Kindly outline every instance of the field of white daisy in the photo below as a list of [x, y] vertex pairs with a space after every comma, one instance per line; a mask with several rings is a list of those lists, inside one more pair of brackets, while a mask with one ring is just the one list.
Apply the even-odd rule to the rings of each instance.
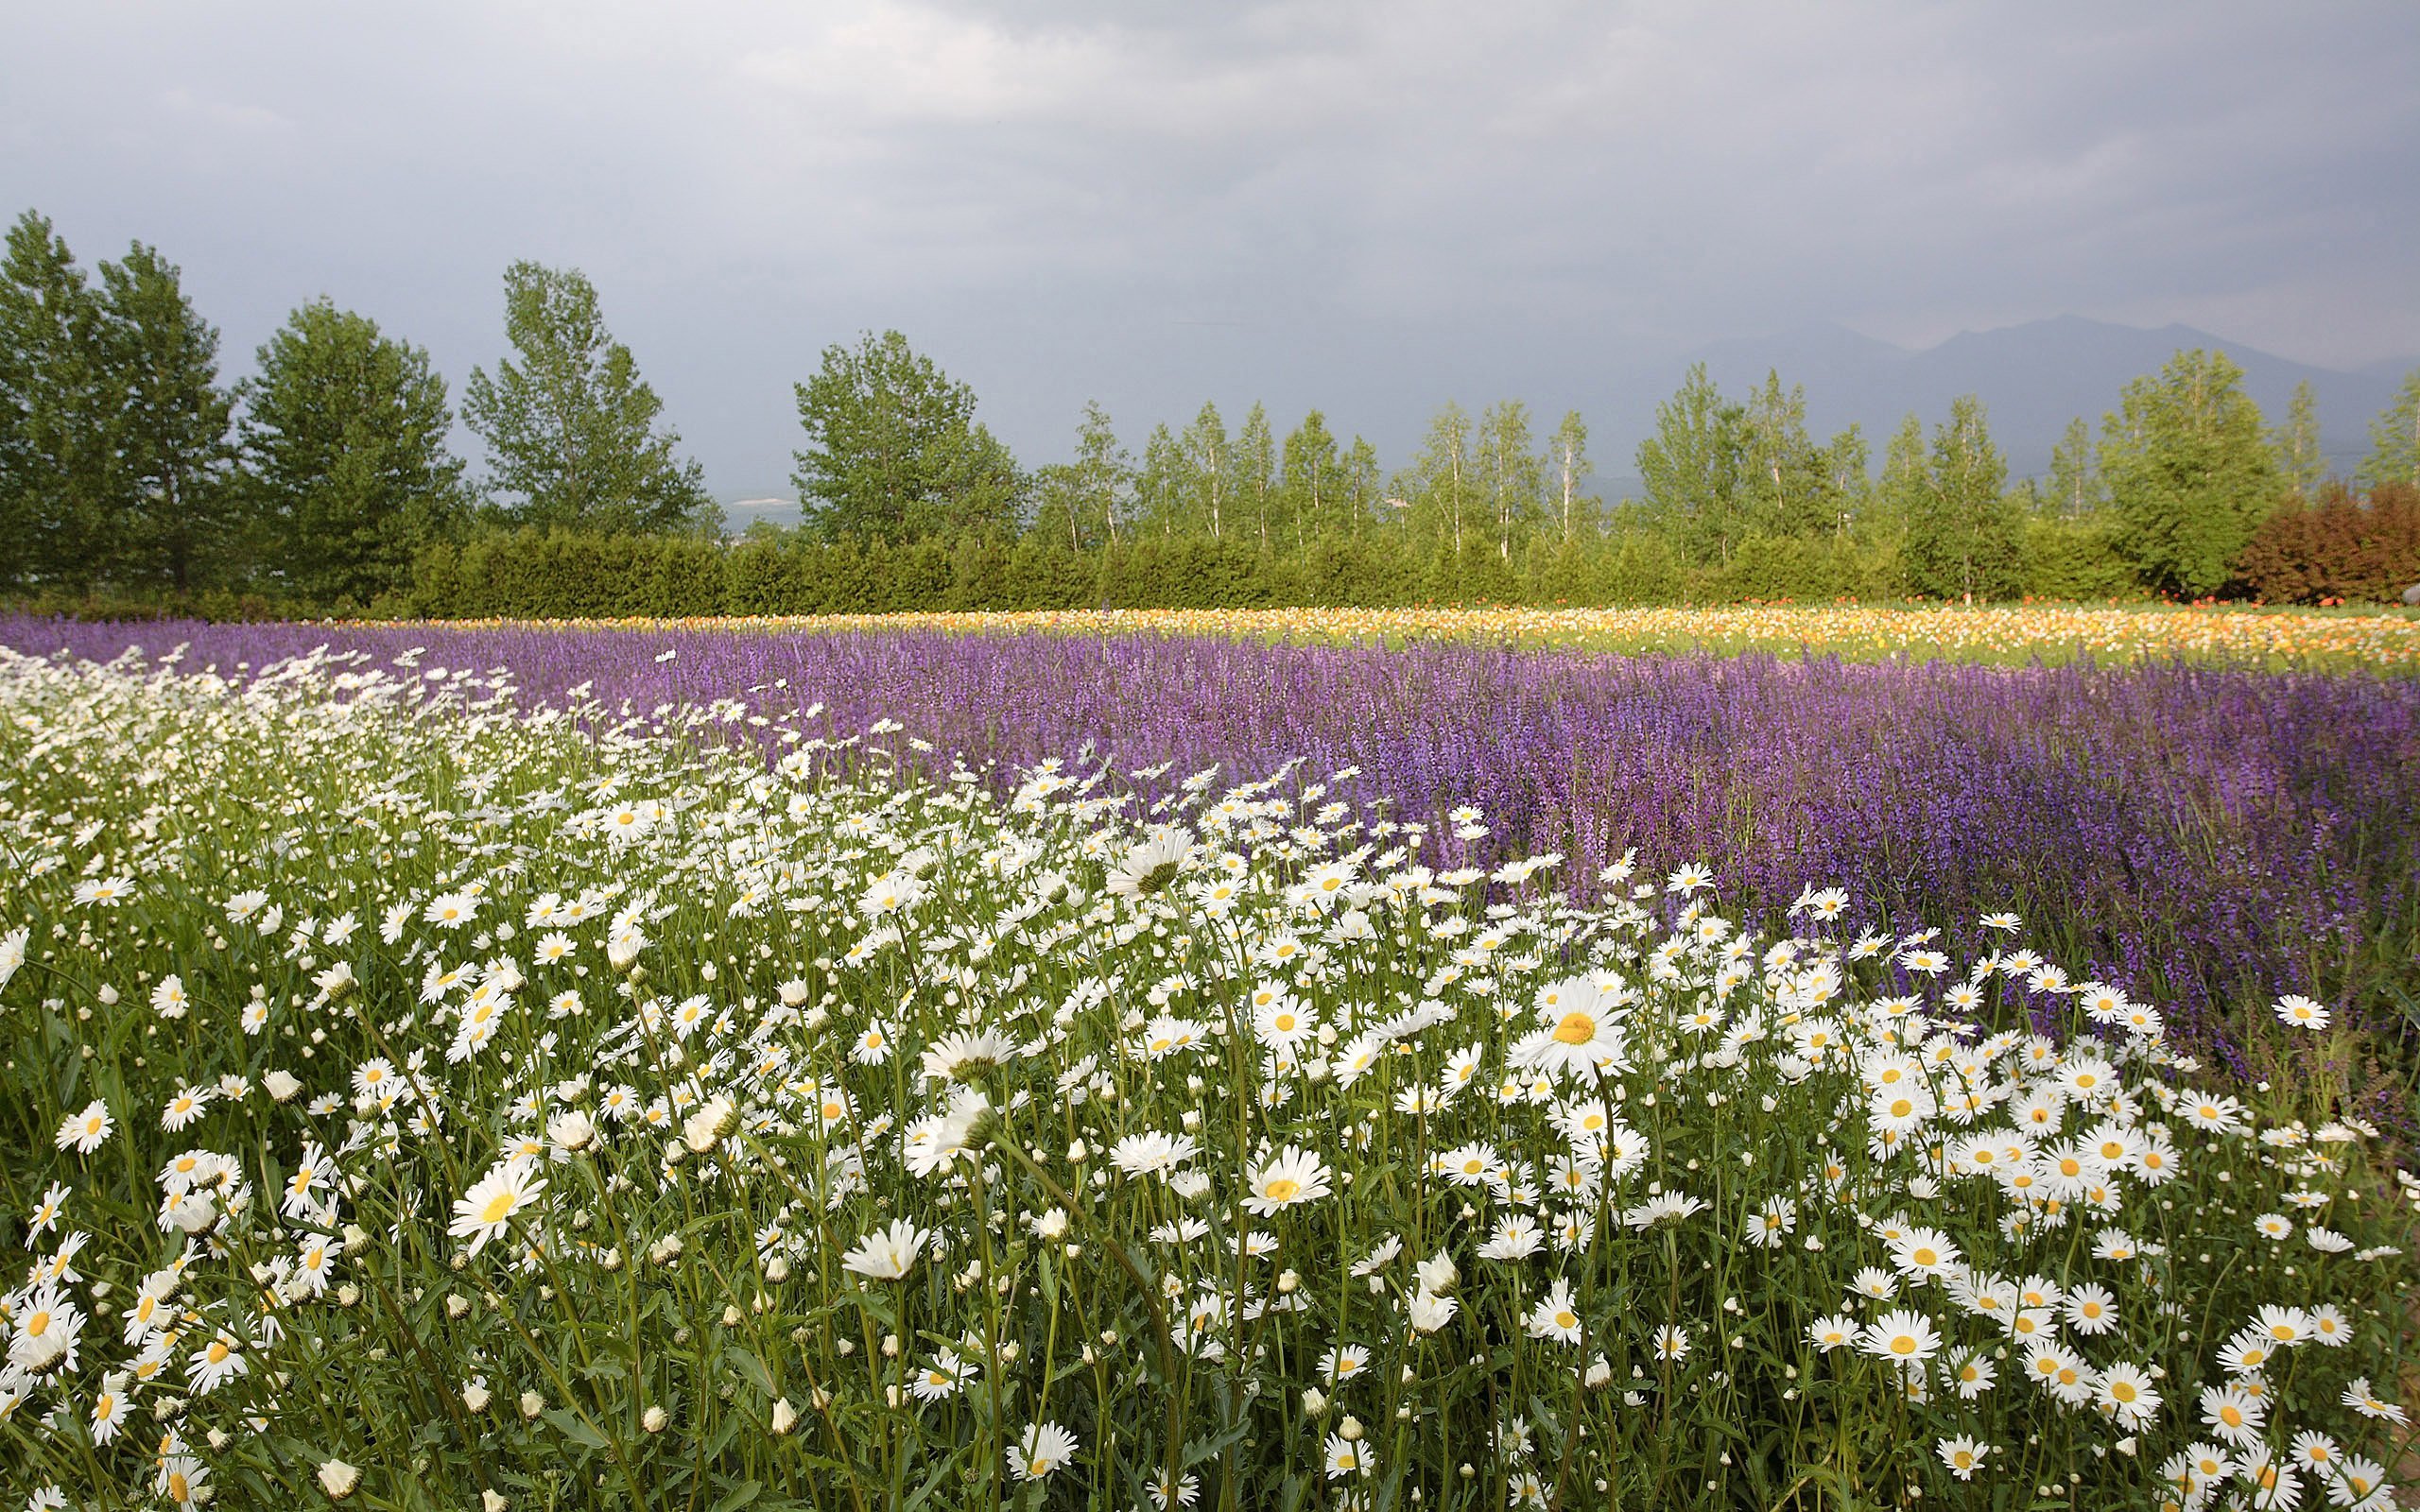
[[[0, 1490], [11, 1507], [351, 1503], [377, 1508], [1679, 1508], [2387, 1507], [2400, 1452], [2413, 1184], [2322, 1072], [2284, 1088], [2232, 1085], [2168, 1046], [2158, 1006], [2061, 973], [2005, 915], [1984, 959], [1863, 927], [1858, 899], [1809, 889], [1787, 936], [1744, 933], [1697, 870], [1607, 877], [1609, 903], [1575, 905], [1550, 855], [1442, 872], [1349, 772], [1206, 773], [1147, 804], [1111, 762], [910, 778], [896, 726], [838, 743], [777, 727], [725, 744], [746, 709], [526, 708], [504, 677], [316, 656], [228, 679], [169, 663], [96, 666], [0, 653], [0, 1238], [28, 1267], [0, 1297]], [[2325, 1007], [2279, 1003], [2319, 1068], [2349, 1059]]]

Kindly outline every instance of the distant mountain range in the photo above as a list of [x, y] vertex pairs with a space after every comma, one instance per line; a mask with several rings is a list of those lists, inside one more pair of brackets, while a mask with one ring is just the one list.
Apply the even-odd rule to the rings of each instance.
[[[2065, 316], [1990, 331], [1962, 333], [1926, 350], [1908, 350], [1826, 323], [1771, 336], [1714, 343], [1685, 356], [1674, 369], [1674, 383], [1689, 362], [1702, 360], [1725, 392], [1744, 393], [1777, 369], [1784, 385], [1805, 385], [1810, 428], [1822, 438], [1856, 421], [1869, 433], [1877, 468], [1889, 434], [1911, 409], [1930, 424], [1944, 419], [1952, 399], [1970, 392], [1983, 399], [1993, 436], [2009, 458], [2012, 477], [2046, 472], [2052, 450], [2071, 420], [2082, 415], [2098, 437], [2103, 413], [2115, 409], [2126, 382], [2158, 370], [2181, 349], [2222, 350], [2245, 373], [2245, 387], [2273, 426], [2283, 421], [2295, 385], [2307, 379], [2314, 387], [2324, 451], [2334, 468], [2349, 474], [2368, 453], [2368, 423], [2390, 404], [2402, 377], [2420, 361], [2380, 363], [2354, 372], [2310, 367], [2179, 323], [2150, 330]], [[1642, 437], [1652, 426], [1651, 409], [1634, 432]]]

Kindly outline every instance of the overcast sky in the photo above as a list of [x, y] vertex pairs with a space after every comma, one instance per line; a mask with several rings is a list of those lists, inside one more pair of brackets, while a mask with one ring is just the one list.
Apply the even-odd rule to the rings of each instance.
[[[1215, 397], [1233, 421], [1258, 397], [1284, 426], [1314, 404], [1395, 458], [1439, 402], [1520, 395], [1552, 415], [1608, 393], [1604, 373], [1676, 359], [1701, 343], [1828, 321], [1907, 345], [2068, 312], [2146, 326], [2180, 320], [2308, 363], [2345, 368], [2420, 354], [2420, 5], [1899, 4], [1215, 3], [0, 3], [0, 208], [44, 211], [88, 266], [140, 236], [179, 263], [235, 375], [293, 304], [323, 292], [431, 351], [454, 386], [501, 350], [501, 268], [520, 256], [581, 266], [720, 495], [785, 491], [796, 430], [791, 389], [827, 344], [892, 325], [979, 392], [983, 415], [1028, 462], [1063, 455], [1083, 400], [1101, 399], [1130, 443]], [[1638, 417], [1591, 414], [1602, 433], [1634, 434]]]

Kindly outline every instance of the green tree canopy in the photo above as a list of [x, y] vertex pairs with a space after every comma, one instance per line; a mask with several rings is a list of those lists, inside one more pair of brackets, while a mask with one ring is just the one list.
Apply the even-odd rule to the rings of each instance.
[[1860, 425], [1853, 421], [1822, 450], [1821, 462], [1831, 508], [1837, 511], [1837, 518], [1829, 523], [1837, 535], [1846, 536], [1853, 527], [1861, 528], [1868, 523], [1872, 490], [1869, 444]]
[[1649, 506], [1692, 562], [1726, 564], [1746, 527], [1741, 503], [1745, 418], [1744, 407], [1723, 398], [1702, 362], [1692, 366], [1674, 398], [1658, 406], [1654, 432], [1637, 447], [1636, 460]]
[[1489, 512], [1491, 541], [1501, 561], [1511, 563], [1544, 520], [1545, 460], [1534, 442], [1527, 404], [1516, 399], [1491, 404], [1481, 414], [1476, 436], [1478, 484]]
[[2308, 379], [2299, 380], [2291, 395], [2287, 421], [2279, 426], [2273, 440], [2281, 480], [2289, 490], [2307, 498], [2314, 494], [2327, 469], [2322, 450], [2314, 387]]
[[117, 445], [125, 408], [113, 376], [107, 308], [49, 221], [29, 209], [9, 228], [0, 266], [0, 585], [89, 587], [102, 569], [126, 525]]
[[1119, 540], [1132, 507], [1137, 475], [1131, 456], [1119, 443], [1109, 417], [1098, 401], [1088, 401], [1079, 425], [1077, 456], [1073, 463], [1049, 465], [1039, 470], [1035, 479], [1036, 510], [1032, 528], [1048, 541], [1080, 551], [1093, 549]]
[[2392, 482], [2420, 488], [2420, 369], [2414, 369], [2405, 380], [2393, 404], [2373, 421], [2369, 431], [2373, 448], [2361, 470], [2361, 482], [2372, 487]]
[[161, 585], [180, 592], [226, 582], [240, 566], [242, 537], [233, 479], [232, 402], [216, 381], [217, 331], [199, 316], [182, 289], [180, 270], [148, 247], [135, 242], [122, 261], [99, 265], [110, 364], [124, 408], [116, 432], [120, 483], [127, 491], [130, 519], [112, 575], [123, 582]]
[[2071, 420], [2060, 441], [2054, 446], [2045, 495], [2047, 509], [2062, 516], [2078, 519], [2097, 513], [2106, 503], [2106, 491], [2099, 472], [2088, 425], [2081, 416]]
[[487, 443], [494, 486], [506, 495], [505, 514], [516, 524], [583, 528], [620, 533], [711, 528], [719, 524], [719, 510], [705, 490], [699, 463], [677, 459], [678, 431], [659, 423], [665, 405], [638, 372], [630, 349], [610, 336], [594, 285], [579, 269], [553, 269], [524, 260], [506, 273], [506, 333], [518, 360], [501, 360], [493, 377], [475, 368], [465, 387], [464, 411], [469, 425]]
[[854, 348], [836, 344], [824, 349], [817, 375], [794, 387], [806, 445], [793, 454], [798, 468], [793, 477], [809, 524], [825, 539], [846, 536], [891, 542], [1012, 529], [1023, 510], [1028, 484], [1010, 453], [974, 416], [977, 399], [970, 386], [951, 380], [933, 361], [914, 352], [901, 333], [889, 329], [878, 336], [865, 332]]
[[2105, 419], [2100, 467], [2120, 524], [2118, 542], [2145, 584], [2188, 596], [2206, 596], [2227, 583], [2238, 555], [2276, 502], [2278, 484], [2274, 459], [2258, 409], [2241, 388], [2242, 372], [2221, 352], [2180, 351], [2160, 373], [2129, 383], [2118, 409]]
[[1281, 480], [1282, 514], [1292, 521], [1296, 539], [1292, 543], [1299, 551], [1312, 541], [1352, 533], [1345, 512], [1350, 507], [1344, 462], [1322, 412], [1314, 408], [1286, 438], [1282, 447]]
[[1937, 427], [1924, 486], [1910, 490], [1902, 557], [1910, 586], [1920, 593], [1940, 598], [1997, 598], [2016, 593], [2022, 586], [2021, 519], [2005, 490], [2007, 464], [1989, 435], [1985, 407], [1975, 395], [1954, 400], [1949, 420]]
[[1750, 528], [1773, 537], [1814, 535], [1834, 529], [1839, 523], [1824, 451], [1814, 443], [1806, 429], [1804, 387], [1782, 387], [1777, 371], [1770, 370], [1766, 384], [1743, 406], [1739, 430], [1742, 497]]
[[1184, 462], [1185, 482], [1180, 490], [1184, 523], [1179, 528], [1196, 533], [1205, 530], [1214, 539], [1222, 539], [1232, 524], [1234, 458], [1225, 424], [1214, 402], [1206, 402], [1195, 420], [1178, 438]]
[[258, 375], [239, 387], [245, 412], [238, 430], [260, 529], [276, 541], [268, 560], [295, 592], [313, 601], [368, 603], [381, 592], [407, 586], [414, 555], [425, 543], [453, 535], [470, 511], [462, 461], [450, 454], [445, 439], [452, 423], [444, 384], [422, 349], [387, 337], [371, 318], [338, 309], [324, 297], [298, 308], [257, 354]]
[[1602, 504], [1597, 496], [1581, 491], [1593, 473], [1593, 465], [1587, 454], [1588, 429], [1579, 410], [1566, 411], [1547, 444], [1546, 462], [1552, 507], [1561, 537], [1570, 541], [1582, 524], [1595, 528]]
[[1479, 511], [1486, 507], [1478, 488], [1470, 416], [1458, 403], [1449, 401], [1433, 418], [1421, 449], [1401, 482], [1401, 493], [1409, 504], [1407, 524], [1414, 541], [1426, 549], [1443, 544], [1459, 558], [1468, 534], [1475, 533], [1485, 517]]

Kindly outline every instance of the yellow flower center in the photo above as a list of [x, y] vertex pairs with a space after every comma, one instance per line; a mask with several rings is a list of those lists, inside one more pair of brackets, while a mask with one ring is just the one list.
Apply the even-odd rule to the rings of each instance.
[[1552, 1034], [1555, 1040], [1567, 1044], [1578, 1045], [1586, 1043], [1596, 1037], [1596, 1025], [1592, 1016], [1575, 1011], [1564, 1016]]
[[515, 1195], [510, 1190], [499, 1193], [491, 1198], [481, 1211], [481, 1221], [485, 1224], [495, 1224], [501, 1222], [514, 1211]]
[[1302, 1183], [1287, 1177], [1277, 1177], [1268, 1182], [1263, 1189], [1263, 1194], [1267, 1199], [1280, 1203], [1289, 1201], [1302, 1192]]

